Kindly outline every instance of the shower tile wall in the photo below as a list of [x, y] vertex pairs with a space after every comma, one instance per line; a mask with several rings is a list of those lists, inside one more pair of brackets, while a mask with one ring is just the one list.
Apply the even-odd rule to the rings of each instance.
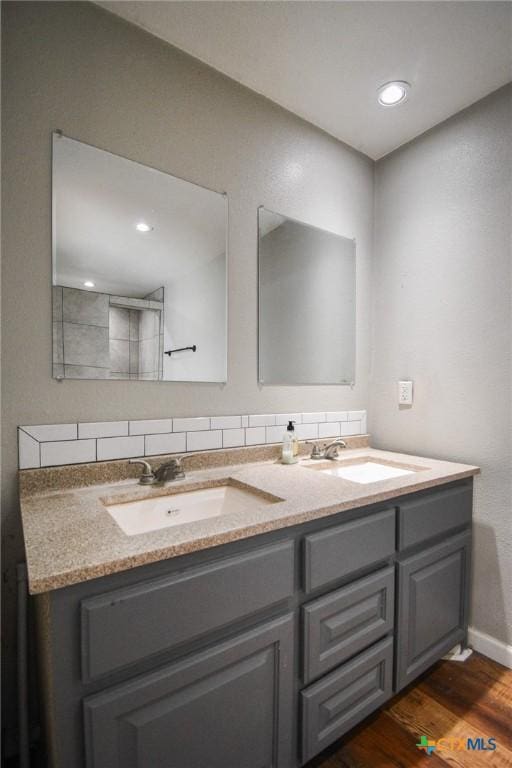
[[110, 378], [121, 379], [138, 378], [139, 368], [139, 319], [140, 311], [111, 306], [109, 313], [110, 320], [109, 327], [110, 362]]
[[53, 306], [54, 374], [72, 378], [108, 378], [110, 369], [109, 348], [109, 296], [104, 294], [57, 286], [53, 290]]
[[[158, 306], [163, 306], [163, 289], [158, 289], [143, 300], [118, 297], [112, 297], [107, 294], [58, 286], [53, 287], [53, 375], [69, 378], [158, 379], [163, 377], [163, 324]], [[152, 309], [141, 307], [133, 310], [129, 304], [155, 305]], [[124, 303], [129, 306], [117, 306]]]
[[[163, 379], [163, 365], [164, 341], [163, 332], [162, 311], [156, 310], [142, 310], [140, 320], [139, 331], [140, 335], [139, 356], [139, 379]], [[164, 288], [161, 287], [143, 297], [148, 300], [161, 302], [162, 308], [164, 304]]]
[[140, 310], [139, 337], [139, 378], [155, 380], [161, 378], [160, 364], [162, 360], [160, 324], [160, 312], [153, 310]]

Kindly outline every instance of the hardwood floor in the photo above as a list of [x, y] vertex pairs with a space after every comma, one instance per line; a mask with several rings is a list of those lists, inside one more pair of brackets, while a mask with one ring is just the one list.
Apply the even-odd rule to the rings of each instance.
[[[442, 661], [377, 713], [343, 739], [337, 745], [307, 764], [307, 768], [441, 768], [479, 768], [486, 765], [495, 768], [512, 768], [512, 671], [478, 654], [474, 653], [465, 663]], [[436, 748], [430, 756], [416, 746], [423, 734], [430, 740], [444, 739], [462, 739], [465, 745], [468, 738], [495, 738], [497, 747], [495, 751], [481, 751]], [[446, 746], [457, 746], [448, 742]]]

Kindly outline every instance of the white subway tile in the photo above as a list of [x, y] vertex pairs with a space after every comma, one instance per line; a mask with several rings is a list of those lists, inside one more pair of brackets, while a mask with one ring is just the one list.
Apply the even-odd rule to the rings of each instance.
[[340, 426], [340, 422], [327, 422], [318, 424], [318, 435], [320, 438], [327, 437], [335, 437], [341, 434]]
[[341, 422], [340, 427], [341, 425], [341, 435], [344, 436], [356, 435], [361, 434], [361, 421], [350, 421], [348, 422]]
[[217, 429], [233, 429], [241, 427], [241, 416], [222, 416], [220, 417], [210, 417], [211, 425], [210, 427], [212, 430]]
[[259, 414], [257, 415], [249, 415], [249, 427], [254, 427], [271, 426], [276, 424], [276, 418], [274, 414]]
[[187, 451], [197, 451], [221, 448], [222, 446], [222, 431], [218, 430], [212, 431], [195, 431], [187, 433]]
[[309, 423], [317, 423], [326, 421], [326, 414], [323, 412], [318, 412], [314, 413], [302, 413], [302, 422], [306, 424]]
[[177, 418], [173, 419], [173, 430], [176, 432], [180, 432], [201, 431], [210, 429], [210, 417], [193, 417], [191, 418]]
[[295, 431], [296, 435], [299, 440], [315, 439], [318, 438], [318, 424], [307, 423], [305, 424], [300, 424], [296, 426]]
[[186, 433], [171, 433], [165, 434], [149, 434], [145, 436], [145, 455], [149, 456], [170, 453], [180, 453], [186, 451]]
[[41, 467], [70, 464], [96, 462], [96, 440], [91, 439], [85, 440], [75, 440], [67, 441], [41, 442]]
[[139, 436], [103, 438], [97, 440], [97, 455], [98, 461], [106, 460], [127, 458], [144, 456], [144, 436]]
[[173, 431], [173, 419], [141, 420], [129, 421], [129, 435], [139, 435], [144, 434], [146, 435], [162, 433], [169, 433]]
[[348, 421], [348, 412], [345, 411], [341, 412], [328, 412], [325, 414], [327, 422], [331, 422]]
[[366, 415], [366, 411], [361, 410], [359, 411], [352, 411], [348, 412], [348, 420], [351, 421], [360, 421]]
[[244, 446], [245, 442], [245, 430], [242, 428], [234, 428], [232, 429], [227, 429], [223, 430], [223, 448]]
[[245, 431], [246, 435], [245, 439], [246, 445], [251, 445], [264, 444], [266, 440], [265, 426], [261, 426], [259, 427], [248, 427]]
[[71, 463], [79, 463], [190, 451], [280, 443], [288, 421], [296, 422], [295, 435], [300, 440], [367, 434], [367, 411], [351, 411], [265, 414], [155, 419], [147, 420], [91, 422], [20, 427], [18, 433], [20, 469], [33, 468]]
[[41, 442], [43, 441], [64, 440], [77, 440], [77, 423], [72, 424], [39, 425], [35, 426], [23, 426], [22, 429], [37, 440]]
[[78, 425], [78, 439], [122, 436], [128, 435], [128, 421], [112, 421], [110, 422], [102, 422], [80, 423]]
[[38, 468], [40, 467], [40, 449], [39, 442], [25, 432], [21, 428], [18, 431], [19, 469]]
[[277, 443], [282, 442], [284, 434], [287, 428], [282, 425], [274, 426], [266, 427], [266, 443]]
[[302, 422], [302, 413], [287, 413], [285, 414], [276, 414], [275, 421], [276, 425], [287, 425], [290, 420], [298, 424]]

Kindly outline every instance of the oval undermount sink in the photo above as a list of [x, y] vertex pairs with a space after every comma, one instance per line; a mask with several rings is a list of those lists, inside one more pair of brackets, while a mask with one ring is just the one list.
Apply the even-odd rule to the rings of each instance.
[[248, 489], [227, 485], [188, 491], [134, 501], [105, 505], [106, 509], [126, 535], [134, 535], [238, 512], [245, 512], [280, 501], [280, 499], [271, 499]]

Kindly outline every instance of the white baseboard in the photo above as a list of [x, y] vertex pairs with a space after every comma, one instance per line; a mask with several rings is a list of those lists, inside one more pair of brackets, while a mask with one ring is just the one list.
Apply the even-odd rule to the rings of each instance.
[[512, 646], [496, 639], [485, 633], [478, 630], [473, 627], [469, 627], [468, 632], [468, 644], [476, 651], [505, 666], [512, 669]]

